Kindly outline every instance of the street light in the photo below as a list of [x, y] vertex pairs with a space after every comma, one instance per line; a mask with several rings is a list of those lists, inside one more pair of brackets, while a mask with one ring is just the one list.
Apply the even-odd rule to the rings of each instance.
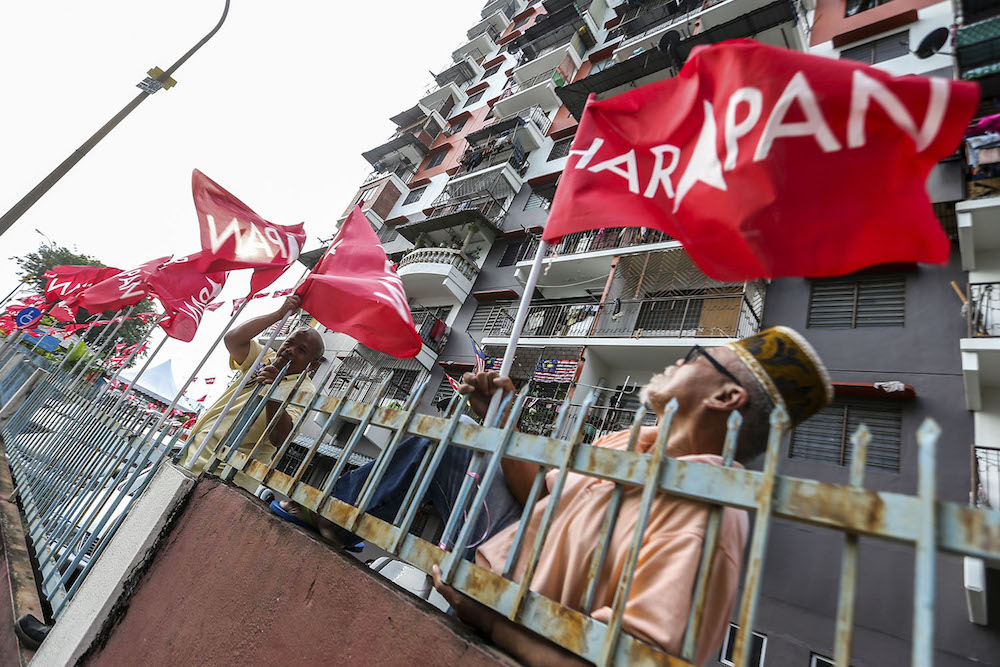
[[35, 228], [36, 233], [37, 233], [43, 237], [48, 243], [50, 247], [55, 247], [55, 245], [53, 241], [45, 234], [39, 230], [40, 229]]
[[220, 29], [227, 16], [231, 0], [226, 0], [222, 16], [214, 28], [170, 67], [165, 72], [156, 67], [149, 70], [147, 77], [137, 85], [142, 91], [129, 103], [19, 201], [0, 219], [0, 237], [4, 234], [15, 222], [113, 129], [148, 97], [161, 89], [172, 87], [176, 83], [170, 76]]

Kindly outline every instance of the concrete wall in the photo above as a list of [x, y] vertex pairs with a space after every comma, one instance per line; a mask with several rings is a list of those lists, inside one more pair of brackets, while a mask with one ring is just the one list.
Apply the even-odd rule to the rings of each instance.
[[83, 661], [87, 665], [190, 664], [287, 665], [512, 665], [504, 656], [486, 646], [454, 620], [388, 583], [359, 563], [273, 516], [262, 503], [215, 479], [200, 479], [167, 541], [156, 554], [103, 645], [95, 647]]

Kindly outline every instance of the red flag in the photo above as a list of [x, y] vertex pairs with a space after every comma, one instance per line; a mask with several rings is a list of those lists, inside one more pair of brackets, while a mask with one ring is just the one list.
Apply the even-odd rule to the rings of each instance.
[[164, 308], [166, 318], [160, 322], [160, 326], [168, 336], [189, 343], [194, 337], [201, 319], [206, 308], [220, 293], [228, 275], [223, 271], [205, 274], [198, 269], [198, 261], [203, 253], [197, 253], [190, 256], [171, 260], [165, 264], [149, 278], [153, 293]]
[[381, 244], [359, 206], [355, 208], [339, 229], [330, 246], [313, 271], [296, 291], [302, 298], [302, 308], [328, 328], [351, 336], [366, 346], [400, 358], [412, 358], [418, 354], [422, 344], [411, 315], [401, 280], [392, 269]]
[[196, 401], [200, 403], [203, 402], [206, 400], [207, 400], [207, 394], [204, 395]]
[[247, 300], [247, 298], [237, 298], [232, 301], [232, 307], [231, 316], [236, 314], [239, 309]]
[[212, 377], [213, 378], [205, 378], [204, 382], [206, 383], [204, 384], [210, 385], [214, 383], [216, 378]]
[[269, 294], [269, 292], [259, 292], [252, 297], [252, 299], [258, 299], [267, 297]]
[[451, 375], [445, 374], [445, 376], [451, 386], [456, 393], [459, 391], [460, 385]]
[[815, 56], [764, 45], [752, 40], [736, 40], [695, 50], [677, 77], [646, 85], [602, 101], [588, 101], [542, 237], [550, 242], [573, 232], [616, 226], [656, 227], [680, 241], [697, 265], [713, 279], [735, 281], [764, 277], [840, 275], [875, 264], [895, 262], [947, 262], [951, 247], [928, 201], [924, 185], [931, 167], [954, 151], [977, 104], [977, 86], [971, 83], [913, 76], [896, 77], [853, 61]]
[[60, 322], [74, 322], [76, 318], [76, 308], [70, 308], [65, 302], [61, 301], [57, 303], [50, 309], [48, 314]]
[[297, 259], [306, 237], [302, 224], [283, 226], [266, 221], [230, 193], [195, 168], [192, 175], [192, 190], [200, 225], [201, 242], [204, 253], [198, 267], [204, 272], [225, 271], [246, 268], [254, 268], [249, 297], [270, 285]]
[[224, 302], [223, 301], [219, 301], [208, 305], [205, 309], [207, 311], [214, 311], [221, 307], [222, 306]]
[[48, 278], [45, 293], [46, 300], [52, 303], [74, 296], [84, 289], [104, 280], [112, 277], [120, 272], [118, 268], [84, 265], [62, 265], [56, 266], [45, 272], [44, 277]]
[[287, 289], [276, 290], [272, 293], [272, 297], [276, 298], [279, 297], [284, 297], [289, 296], [293, 294], [295, 290], [294, 288], [285, 288]]
[[123, 343], [117, 343], [114, 347], [116, 354], [121, 354], [124, 349], [125, 349], [126, 345]]
[[134, 269], [122, 272], [82, 290], [76, 297], [70, 297], [69, 301], [70, 305], [78, 305], [94, 313], [119, 309], [137, 304], [148, 295], [151, 289], [149, 280], [164, 263], [171, 259], [169, 255], [145, 263]]

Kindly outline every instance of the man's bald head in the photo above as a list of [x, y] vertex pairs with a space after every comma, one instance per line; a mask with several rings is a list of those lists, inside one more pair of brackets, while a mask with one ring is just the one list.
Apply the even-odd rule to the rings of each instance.
[[280, 367], [286, 363], [289, 364], [289, 375], [303, 372], [322, 359], [325, 349], [325, 343], [321, 335], [317, 330], [310, 327], [301, 327], [288, 337], [278, 349], [275, 365]]

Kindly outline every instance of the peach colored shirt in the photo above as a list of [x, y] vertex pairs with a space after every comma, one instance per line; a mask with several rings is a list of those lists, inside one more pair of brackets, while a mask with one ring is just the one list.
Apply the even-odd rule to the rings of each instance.
[[[709, 505], [660, 493], [654, 500], [624, 616], [624, 631], [656, 645], [674, 657], [679, 654], [686, 625], [707, 522]], [[576, 473], [569, 473], [531, 585], [532, 590], [573, 609], [579, 609], [586, 587], [585, 579], [615, 483]], [[733, 609], [740, 576], [742, 556], [748, 533], [747, 512], [725, 507], [707, 593], [706, 605], [697, 645], [696, 664], [703, 664], [720, 646]], [[642, 487], [627, 487], [597, 589], [591, 617], [606, 623], [610, 618], [615, 590], [626, 559], [641, 501]], [[515, 522], [478, 548], [476, 564], [500, 575], [518, 527]], [[529, 552], [550, 496], [536, 502], [513, 578], [519, 582], [526, 568]], [[593, 445], [625, 451], [629, 432], [622, 431], [599, 438]], [[641, 452], [651, 448], [656, 438], [656, 427], [643, 427], [636, 449]], [[678, 459], [721, 465], [721, 457], [714, 455], [691, 455]], [[559, 471], [551, 469], [545, 477], [550, 492]]]

